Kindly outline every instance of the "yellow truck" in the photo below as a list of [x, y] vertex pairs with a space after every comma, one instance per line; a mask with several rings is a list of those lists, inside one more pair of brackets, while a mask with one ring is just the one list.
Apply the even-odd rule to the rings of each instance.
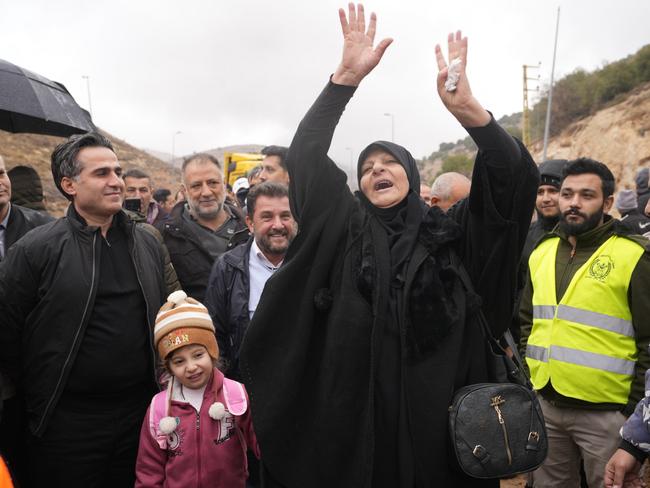
[[262, 154], [254, 153], [244, 153], [226, 152], [223, 157], [224, 159], [224, 177], [227, 184], [233, 185], [238, 178], [247, 176], [248, 171], [261, 164], [261, 162], [264, 156]]

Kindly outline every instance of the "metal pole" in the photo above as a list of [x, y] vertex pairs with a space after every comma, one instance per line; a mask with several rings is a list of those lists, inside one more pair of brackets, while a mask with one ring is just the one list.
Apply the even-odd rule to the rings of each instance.
[[92, 120], [93, 114], [91, 102], [91, 96], [89, 79], [89, 75], [82, 75], [82, 78], [86, 80], [87, 89], [88, 105], [90, 115]]
[[542, 161], [545, 161], [547, 158], [547, 153], [548, 141], [550, 129], [550, 119], [551, 111], [554, 76], [555, 63], [556, 59], [557, 44], [559, 28], [560, 11], [560, 7], [558, 7], [556, 24], [555, 41], [553, 56], [553, 59], [551, 75], [547, 109], [545, 126], [543, 146], [543, 152]]
[[391, 142], [394, 142], [394, 114], [390, 113], [384, 113], [385, 116], [389, 116], [391, 119]]

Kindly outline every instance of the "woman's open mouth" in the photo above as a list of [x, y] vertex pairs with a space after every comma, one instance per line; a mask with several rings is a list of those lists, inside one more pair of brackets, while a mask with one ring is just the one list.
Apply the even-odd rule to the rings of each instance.
[[387, 189], [393, 187], [393, 183], [391, 181], [387, 180], [378, 180], [374, 185], [374, 189], [375, 191], [379, 191]]

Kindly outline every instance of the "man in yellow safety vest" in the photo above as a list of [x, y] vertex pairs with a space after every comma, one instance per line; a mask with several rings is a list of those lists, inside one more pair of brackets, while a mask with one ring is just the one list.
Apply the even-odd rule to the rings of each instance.
[[558, 226], [540, 239], [529, 259], [529, 277], [521, 301], [520, 316], [522, 331], [521, 346], [534, 388], [538, 392], [546, 422], [549, 444], [547, 461], [533, 474], [535, 487], [579, 487], [579, 463], [582, 457], [589, 487], [603, 486], [604, 466], [618, 446], [618, 430], [644, 394], [644, 374], [650, 363], [647, 347], [650, 340], [650, 258], [648, 242], [639, 236], [630, 235], [607, 213], [612, 208], [615, 179], [606, 165], [590, 159], [581, 158], [568, 163], [564, 169], [559, 201], [561, 215]]

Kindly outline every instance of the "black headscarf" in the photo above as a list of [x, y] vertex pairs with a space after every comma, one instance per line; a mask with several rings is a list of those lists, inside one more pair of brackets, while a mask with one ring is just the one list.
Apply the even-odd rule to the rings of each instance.
[[415, 160], [408, 150], [401, 146], [388, 141], [376, 141], [365, 148], [360, 154], [357, 167], [357, 179], [360, 184], [361, 168], [370, 153], [377, 150], [385, 151], [395, 157], [405, 170], [409, 184], [409, 189], [406, 197], [400, 203], [388, 208], [379, 208], [372, 204], [362, 192], [358, 192], [359, 199], [375, 218], [385, 232], [389, 248], [390, 258], [391, 278], [403, 281], [405, 274], [405, 269], [417, 239], [420, 225], [427, 208], [419, 196], [420, 186], [420, 178]]

